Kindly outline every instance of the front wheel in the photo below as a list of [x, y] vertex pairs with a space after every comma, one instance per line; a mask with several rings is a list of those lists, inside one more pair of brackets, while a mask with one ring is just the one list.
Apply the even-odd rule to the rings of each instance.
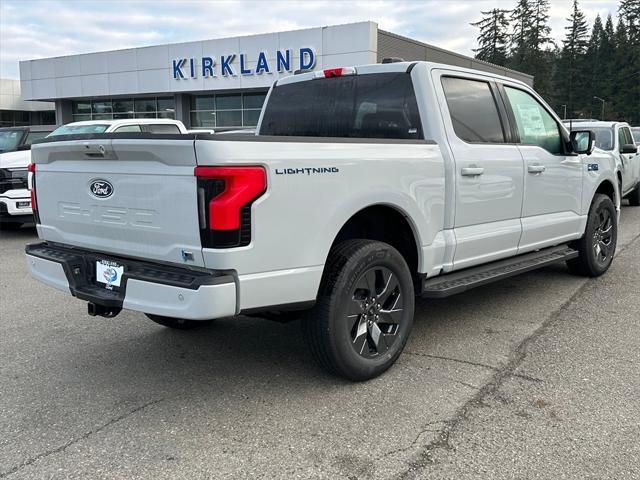
[[158, 324], [169, 328], [181, 330], [187, 330], [210, 324], [214, 321], [212, 320], [193, 320], [163, 316], [151, 314], [145, 314], [148, 318]]
[[611, 199], [607, 195], [597, 194], [593, 200], [589, 212], [584, 236], [577, 243], [578, 257], [567, 262], [569, 268], [572, 273], [585, 276], [596, 277], [605, 273], [611, 265], [617, 244], [617, 212]]
[[311, 352], [321, 367], [330, 372], [354, 381], [368, 380], [381, 374], [392, 366], [401, 353], [406, 343], [413, 324], [414, 308], [414, 291], [411, 273], [402, 255], [390, 245], [380, 242], [365, 240], [349, 240], [339, 244], [330, 252], [316, 305], [305, 317], [302, 322], [303, 334]]

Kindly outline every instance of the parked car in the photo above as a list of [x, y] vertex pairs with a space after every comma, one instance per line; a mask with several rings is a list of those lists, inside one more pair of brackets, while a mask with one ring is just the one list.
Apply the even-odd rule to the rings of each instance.
[[634, 138], [634, 139], [636, 146], [640, 147], [640, 127], [631, 127], [631, 132]]
[[29, 150], [33, 141], [45, 137], [56, 127], [53, 126], [20, 126], [0, 128], [0, 229], [15, 228], [25, 223], [33, 222], [30, 197], [27, 187], [27, 166], [30, 160]]
[[0, 129], [0, 147], [6, 147], [5, 153], [0, 153], [0, 228], [15, 228], [25, 223], [33, 222], [33, 214], [30, 197], [27, 188], [27, 168], [31, 161], [31, 141], [48, 136], [54, 138], [63, 136], [83, 134], [122, 133], [180, 134], [188, 133], [182, 122], [169, 119], [123, 119], [121, 120], [100, 120], [77, 122], [70, 123], [59, 127], [20, 127]]
[[596, 122], [579, 123], [579, 128], [592, 130], [595, 134], [597, 147], [610, 153], [616, 159], [618, 180], [622, 198], [628, 198], [631, 205], [640, 207], [640, 156], [629, 126], [626, 122]]
[[402, 352], [413, 324], [415, 295], [443, 297], [557, 262], [567, 262], [573, 273], [598, 277], [609, 269], [616, 249], [619, 202], [615, 165], [612, 155], [593, 149], [593, 132], [586, 130], [568, 132], [548, 105], [526, 84], [510, 78], [453, 66], [422, 62], [340, 67], [277, 79], [268, 94], [256, 136], [215, 135], [198, 138], [121, 139], [111, 133], [70, 141], [55, 137], [33, 146], [32, 186], [37, 203], [38, 231], [42, 242], [25, 247], [31, 276], [87, 302], [89, 315], [115, 316], [124, 308], [145, 313], [154, 322], [172, 328], [188, 328], [208, 319], [260, 313], [302, 315], [303, 333], [312, 354], [326, 370], [353, 380], [367, 380], [387, 370]]

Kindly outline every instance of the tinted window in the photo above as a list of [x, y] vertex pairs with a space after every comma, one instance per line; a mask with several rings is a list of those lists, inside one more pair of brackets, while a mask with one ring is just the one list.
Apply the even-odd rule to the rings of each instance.
[[33, 141], [41, 139], [46, 137], [51, 132], [44, 131], [40, 131], [42, 132], [29, 132], [26, 139], [24, 143], [28, 145], [29, 145], [33, 143]]
[[614, 129], [610, 127], [585, 127], [589, 130], [593, 131], [595, 135], [595, 142], [597, 147], [601, 149], [611, 151], [614, 147]]
[[379, 138], [396, 139], [418, 139], [423, 137], [415, 95], [410, 75], [403, 73], [381, 73], [318, 79], [277, 86], [273, 89], [266, 106], [260, 131], [261, 135], [328, 137]]
[[640, 127], [633, 127], [631, 128], [632, 136], [633, 136], [636, 143], [640, 142]]
[[624, 144], [634, 144], [634, 140], [629, 129], [630, 128], [624, 127], [620, 130], [623, 131], [624, 137], [624, 143], [620, 145], [622, 146]]
[[67, 125], [59, 127], [47, 136], [71, 135], [80, 134], [104, 133], [108, 126], [107, 124], [91, 124], [87, 125]]
[[138, 125], [127, 125], [119, 127], [114, 131], [118, 133], [135, 132], [141, 132], [141, 127]]
[[506, 93], [514, 115], [520, 139], [520, 143], [530, 145], [536, 145], [548, 151], [553, 154], [558, 154], [562, 152], [562, 146], [560, 133], [558, 125], [554, 119], [538, 101], [527, 92], [509, 87], [505, 87]]
[[448, 77], [442, 77], [442, 83], [451, 119], [456, 135], [464, 141], [476, 143], [501, 143], [505, 141], [496, 103], [488, 83], [480, 81]]
[[145, 127], [147, 127], [150, 133], [159, 134], [177, 134], [181, 133], [177, 125], [173, 124], [149, 124]]

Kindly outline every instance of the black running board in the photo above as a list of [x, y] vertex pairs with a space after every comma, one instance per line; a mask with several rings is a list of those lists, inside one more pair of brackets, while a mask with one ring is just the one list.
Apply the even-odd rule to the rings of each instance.
[[521, 255], [504, 260], [497, 261], [476, 267], [472, 267], [459, 271], [424, 280], [422, 287], [422, 296], [429, 298], [443, 298], [463, 292], [473, 288], [511, 277], [556, 263], [570, 260], [578, 256], [578, 252], [570, 247], [563, 245]]

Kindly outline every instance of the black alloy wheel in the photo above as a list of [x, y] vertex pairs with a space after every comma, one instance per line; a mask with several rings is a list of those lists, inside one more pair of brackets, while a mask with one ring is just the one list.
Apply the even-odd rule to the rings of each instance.
[[365, 271], [357, 282], [352, 294], [352, 305], [348, 312], [346, 325], [349, 329], [352, 345], [357, 354], [365, 358], [373, 358], [385, 353], [392, 347], [398, 337], [398, 332], [402, 321], [403, 303], [403, 293], [397, 277], [387, 267], [377, 266]]

